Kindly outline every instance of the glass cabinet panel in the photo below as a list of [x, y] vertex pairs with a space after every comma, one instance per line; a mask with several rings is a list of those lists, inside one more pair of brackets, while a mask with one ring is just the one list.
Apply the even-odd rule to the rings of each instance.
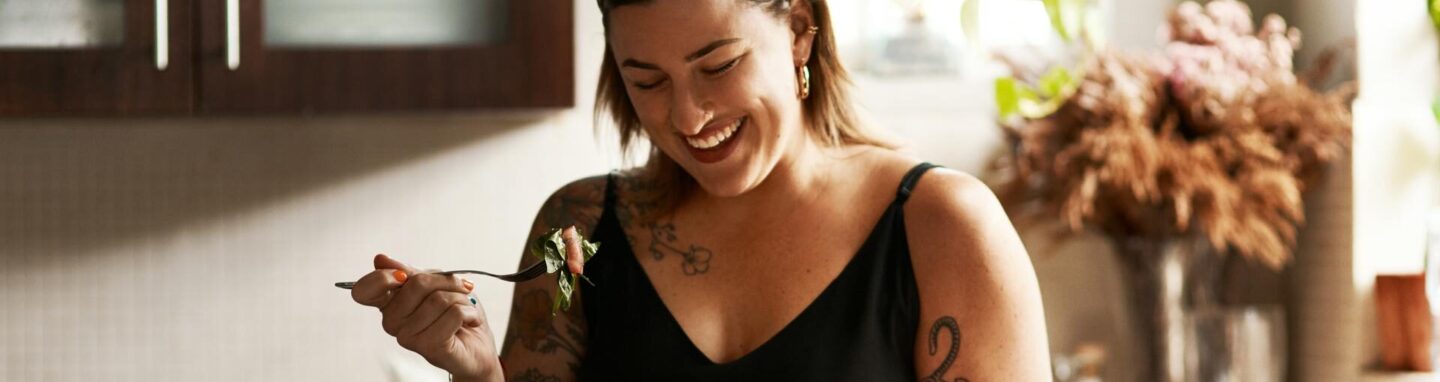
[[0, 0], [0, 50], [9, 48], [50, 49], [65, 49], [114, 46], [120, 45], [124, 38], [125, 0]]
[[324, 49], [445, 47], [482, 45], [505, 38], [507, 0], [268, 0], [263, 2], [264, 44], [270, 47]]

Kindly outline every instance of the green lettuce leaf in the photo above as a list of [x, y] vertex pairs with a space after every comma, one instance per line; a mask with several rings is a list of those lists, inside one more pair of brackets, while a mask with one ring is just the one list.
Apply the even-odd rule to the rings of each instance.
[[[545, 263], [546, 273], [555, 273], [557, 277], [556, 295], [552, 304], [552, 316], [561, 310], [569, 310], [571, 303], [571, 296], [576, 288], [578, 280], [583, 280], [593, 286], [593, 282], [583, 275], [578, 275], [571, 273], [566, 265], [565, 245], [562, 236], [562, 229], [553, 229], [536, 239], [530, 250], [531, 255], [537, 258]], [[582, 258], [583, 262], [588, 262], [598, 251], [600, 243], [593, 243], [585, 239], [583, 235], [579, 235], [581, 249], [583, 254]]]

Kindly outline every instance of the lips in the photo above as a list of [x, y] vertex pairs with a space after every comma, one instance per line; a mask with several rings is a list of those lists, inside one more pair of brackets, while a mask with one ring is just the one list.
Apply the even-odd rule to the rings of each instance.
[[735, 120], [731, 123], [720, 128], [719, 131], [713, 131], [704, 136], [696, 135], [698, 136], [685, 137], [686, 142], [693, 148], [704, 150], [712, 149], [731, 138], [743, 121], [743, 117]]
[[722, 125], [713, 125], [704, 129], [697, 135], [682, 137], [692, 157], [699, 162], [708, 164], [718, 162], [730, 156], [737, 144], [738, 138], [748, 125], [748, 118], [742, 117]]

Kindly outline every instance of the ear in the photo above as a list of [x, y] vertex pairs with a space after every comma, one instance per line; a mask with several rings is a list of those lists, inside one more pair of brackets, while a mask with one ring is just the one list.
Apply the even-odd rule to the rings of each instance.
[[794, 0], [790, 8], [788, 19], [791, 32], [793, 36], [792, 45], [793, 60], [796, 67], [807, 64], [810, 58], [816, 34], [810, 32], [810, 28], [816, 26], [813, 7], [810, 0]]

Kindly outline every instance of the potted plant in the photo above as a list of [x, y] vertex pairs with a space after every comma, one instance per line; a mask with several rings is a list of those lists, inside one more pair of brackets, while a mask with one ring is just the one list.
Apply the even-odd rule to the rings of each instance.
[[[1183, 2], [1169, 13], [1165, 48], [1158, 54], [1119, 52], [1087, 42], [1076, 68], [1052, 68], [1041, 76], [1017, 70], [1016, 77], [997, 79], [996, 94], [1008, 147], [995, 166], [997, 192], [1018, 226], [1056, 226], [1064, 233], [1097, 232], [1109, 240], [1125, 271], [1137, 332], [1149, 345], [1140, 352], [1152, 357], [1140, 373], [1145, 381], [1180, 380], [1182, 346], [1176, 334], [1187, 305], [1212, 303], [1217, 259], [1234, 254], [1279, 270], [1292, 259], [1297, 227], [1304, 222], [1303, 195], [1307, 188], [1318, 183], [1329, 163], [1343, 156], [1349, 145], [1351, 85], [1323, 94], [1306, 85], [1293, 71], [1292, 56], [1300, 41], [1299, 31], [1272, 14], [1256, 29], [1248, 6], [1235, 0], [1217, 0], [1204, 5]], [[1058, 29], [1066, 30], [1065, 7], [1048, 7]]]

